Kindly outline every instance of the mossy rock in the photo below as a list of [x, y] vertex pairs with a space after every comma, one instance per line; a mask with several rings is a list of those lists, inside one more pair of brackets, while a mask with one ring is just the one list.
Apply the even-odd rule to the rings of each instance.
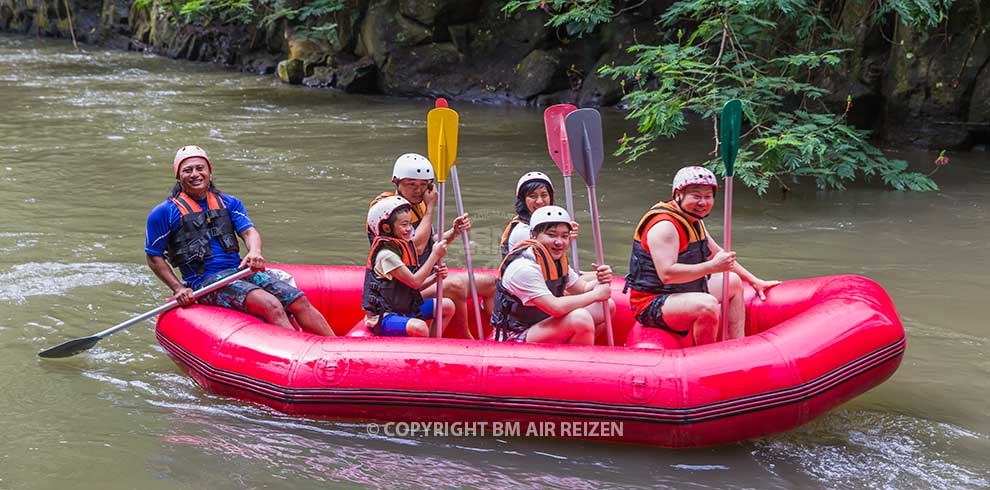
[[511, 92], [522, 99], [527, 99], [550, 90], [559, 69], [559, 60], [546, 51], [540, 50], [534, 50], [520, 62], [516, 71], [516, 76], [512, 83]]
[[284, 82], [294, 85], [299, 85], [305, 77], [304, 66], [305, 64], [303, 60], [297, 59], [288, 59], [279, 63], [277, 70], [278, 77]]

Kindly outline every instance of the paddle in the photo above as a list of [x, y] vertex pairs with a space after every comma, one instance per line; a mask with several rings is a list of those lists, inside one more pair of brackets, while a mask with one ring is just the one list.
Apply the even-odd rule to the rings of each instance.
[[[469, 236], [467, 231], [462, 231], [462, 240], [464, 249], [466, 265], [468, 273], [470, 293], [474, 300], [473, 311], [479, 340], [484, 339], [484, 334], [480, 310], [476, 281], [474, 273], [471, 253]], [[458, 215], [464, 215], [464, 210], [458, 176], [457, 163], [455, 159], [450, 170], [450, 174], [454, 189], [456, 206]], [[435, 108], [448, 108], [448, 102], [443, 98], [437, 98], [435, 104]]]
[[[167, 303], [143, 314], [90, 336], [71, 340], [39, 352], [38, 356], [45, 358], [58, 358], [69, 357], [89, 349], [95, 345], [98, 341], [112, 334], [164, 312], [169, 311], [179, 306], [174, 299]], [[246, 268], [216, 281], [193, 292], [196, 298], [214, 291], [236, 280], [244, 277], [253, 272], [250, 268]]]
[[[600, 265], [604, 263], [604, 256], [598, 211], [596, 191], [596, 181], [604, 160], [603, 139], [600, 113], [596, 110], [591, 108], [572, 111], [566, 116], [565, 121], [569, 152], [573, 166], [585, 182], [588, 190], [597, 262]], [[608, 345], [614, 346], [611, 315], [607, 299], [603, 304]]]
[[[719, 128], [720, 146], [720, 155], [725, 166], [724, 229], [724, 250], [729, 253], [731, 244], [731, 213], [733, 190], [734, 163], [739, 146], [742, 116], [742, 105], [740, 99], [730, 99], [722, 108]], [[723, 278], [720, 324], [723, 340], [728, 339], [728, 298], [730, 274], [725, 272]]]
[[[439, 199], [438, 212], [438, 222], [439, 235], [442, 239], [444, 228], [445, 183], [448, 174], [456, 159], [458, 128], [458, 113], [448, 108], [439, 107], [432, 110], [428, 113], [428, 138], [429, 158], [433, 166], [438, 184]], [[436, 297], [435, 320], [431, 326], [430, 337], [438, 336], [443, 323], [442, 291], [443, 279], [437, 276], [436, 285], [437, 292]]]
[[[571, 181], [573, 165], [568, 143], [568, 137], [565, 122], [566, 116], [578, 108], [572, 104], [558, 104], [547, 108], [544, 113], [544, 119], [549, 152], [553, 161], [561, 171], [564, 177], [566, 204], [567, 210], [572, 219], [576, 219], [574, 214]], [[575, 270], [580, 270], [578, 245], [576, 238], [571, 244], [572, 262]]]

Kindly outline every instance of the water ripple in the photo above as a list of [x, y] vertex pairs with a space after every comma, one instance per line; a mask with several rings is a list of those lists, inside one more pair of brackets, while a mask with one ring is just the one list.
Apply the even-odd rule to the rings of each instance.
[[868, 488], [879, 489], [926, 488], [952, 490], [963, 488], [987, 488], [990, 484], [990, 474], [976, 462], [969, 464], [955, 454], [958, 446], [974, 443], [988, 445], [990, 437], [954, 426], [906, 416], [881, 413], [839, 410], [818, 421], [778, 437], [759, 442], [753, 456], [771, 468], [790, 461], [821, 482], [825, 488]]
[[0, 273], [0, 302], [23, 304], [30, 296], [47, 295], [62, 295], [73, 288], [99, 286], [111, 283], [121, 283], [132, 286], [147, 286], [153, 284], [144, 269], [136, 265], [113, 263], [39, 263], [33, 262], [15, 265], [7, 272]]

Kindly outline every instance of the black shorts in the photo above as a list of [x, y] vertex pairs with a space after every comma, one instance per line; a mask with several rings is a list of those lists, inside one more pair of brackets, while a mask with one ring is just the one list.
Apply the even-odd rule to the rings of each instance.
[[659, 295], [653, 299], [635, 315], [635, 319], [645, 327], [660, 328], [681, 337], [686, 337], [690, 332], [690, 330], [681, 331], [675, 330], [670, 327], [664, 322], [662, 314], [662, 308], [670, 294]]

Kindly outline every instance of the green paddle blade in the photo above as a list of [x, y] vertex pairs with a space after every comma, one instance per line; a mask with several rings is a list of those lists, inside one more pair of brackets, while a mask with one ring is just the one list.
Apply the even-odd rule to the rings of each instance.
[[725, 166], [725, 177], [731, 177], [734, 175], [734, 164], [740, 143], [740, 137], [742, 117], [742, 102], [738, 99], [732, 99], [724, 104], [721, 112], [719, 132], [720, 144], [720, 154]]
[[448, 173], [456, 160], [458, 135], [458, 113], [450, 108], [435, 108], [428, 113], [428, 140], [429, 158], [434, 168], [437, 182], [442, 183], [446, 181]]
[[604, 160], [604, 151], [601, 118], [600, 113], [595, 109], [588, 108], [576, 110], [568, 114], [565, 119], [566, 131], [573, 169], [580, 175], [588, 186], [596, 186], [596, 181]]

